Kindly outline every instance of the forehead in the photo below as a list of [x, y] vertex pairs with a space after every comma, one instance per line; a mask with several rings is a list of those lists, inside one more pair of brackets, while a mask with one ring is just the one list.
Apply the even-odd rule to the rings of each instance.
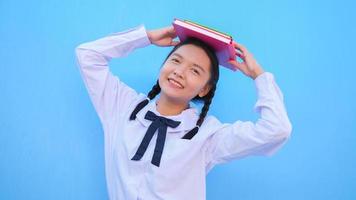
[[174, 52], [173, 52], [171, 56], [175, 56], [182, 57], [183, 60], [190, 63], [193, 65], [194, 64], [198, 65], [206, 70], [209, 70], [210, 68], [210, 60], [206, 52], [201, 48], [191, 44], [187, 44], [189, 45], [184, 45], [180, 47]]

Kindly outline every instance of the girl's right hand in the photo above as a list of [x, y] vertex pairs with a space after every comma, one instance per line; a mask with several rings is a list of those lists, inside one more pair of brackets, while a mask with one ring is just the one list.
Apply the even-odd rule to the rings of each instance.
[[176, 33], [173, 26], [170, 26], [159, 29], [158, 29], [147, 31], [147, 33], [148, 37], [152, 44], [159, 46], [174, 46], [178, 44], [180, 42], [178, 41], [173, 41], [173, 39], [177, 37]]
[[246, 75], [252, 78], [252, 79], [256, 79], [257, 77], [258, 76], [264, 72], [264, 71], [262, 68], [255, 59], [252, 54], [252, 53], [249, 52], [247, 48], [242, 45], [235, 42], [233, 42], [233, 44], [236, 50], [236, 55], [242, 59], [242, 62], [240, 62], [236, 60], [230, 60], [229, 63], [237, 69], [238, 69]]

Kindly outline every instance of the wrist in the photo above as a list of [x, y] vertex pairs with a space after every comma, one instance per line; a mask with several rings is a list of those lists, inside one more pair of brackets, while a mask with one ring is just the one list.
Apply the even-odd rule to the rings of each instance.
[[253, 75], [250, 77], [254, 80], [260, 75], [265, 71], [261, 69], [258, 69], [260, 70], [256, 70], [253, 74], [252, 72]]
[[147, 36], [151, 44], [153, 44], [152, 41], [152, 36], [151, 31], [146, 31]]

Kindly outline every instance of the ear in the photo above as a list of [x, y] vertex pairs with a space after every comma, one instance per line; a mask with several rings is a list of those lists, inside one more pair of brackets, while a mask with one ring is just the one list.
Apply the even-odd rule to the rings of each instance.
[[200, 96], [198, 97], [203, 97], [207, 94], [208, 94], [211, 88], [211, 85], [210, 84], [206, 84], [201, 90], [198, 95]]

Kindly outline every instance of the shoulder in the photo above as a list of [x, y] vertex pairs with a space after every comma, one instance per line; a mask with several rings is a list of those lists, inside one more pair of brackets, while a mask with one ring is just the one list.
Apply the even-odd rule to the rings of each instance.
[[222, 125], [222, 124], [216, 117], [212, 115], [208, 115], [204, 120], [203, 125], [202, 123], [202, 127], [204, 126], [208, 128], [208, 127], [212, 128], [213, 127]]
[[216, 117], [212, 115], [208, 115], [204, 120], [204, 121], [199, 131], [203, 132], [204, 137], [207, 138], [214, 134], [215, 133], [219, 130], [227, 126], [228, 125], [227, 123], [223, 123]]
[[138, 93], [137, 96], [136, 96], [131, 100], [130, 101], [127, 105], [126, 107], [122, 108], [122, 111], [124, 112], [120, 112], [120, 113], [123, 118], [128, 120], [129, 118], [129, 117], [138, 104], [144, 100], [147, 99], [147, 95], [143, 93]]

